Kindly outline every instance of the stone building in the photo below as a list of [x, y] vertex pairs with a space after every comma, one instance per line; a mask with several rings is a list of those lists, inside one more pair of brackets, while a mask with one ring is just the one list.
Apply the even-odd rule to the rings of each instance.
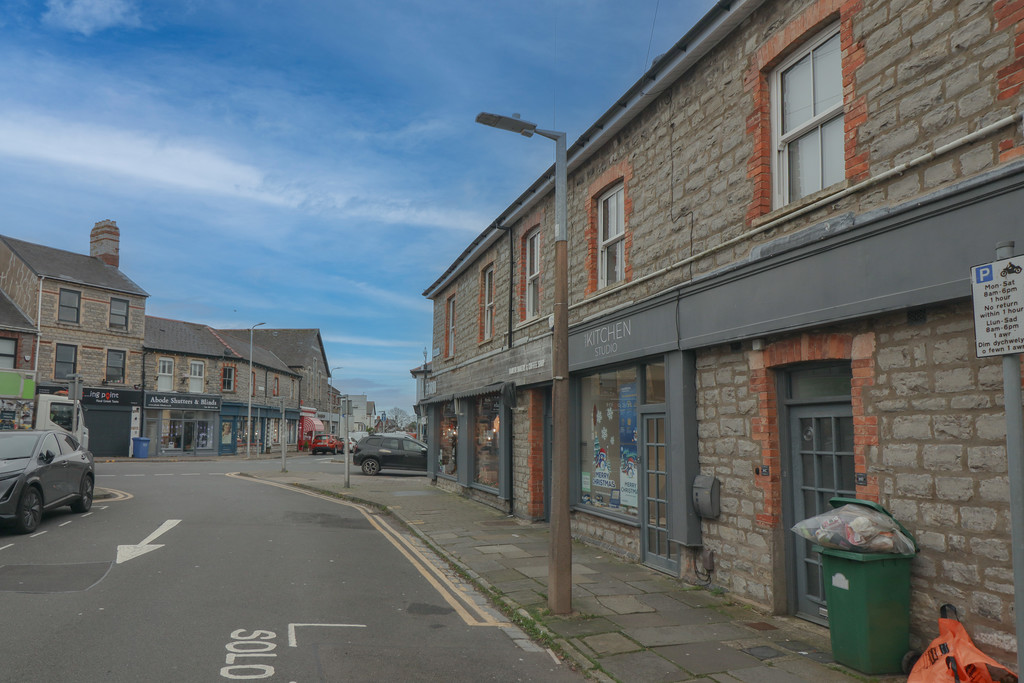
[[142, 374], [144, 378], [145, 434], [150, 440], [150, 455], [219, 455], [257, 453], [283, 443], [296, 445], [299, 426], [299, 375], [273, 353], [259, 346], [252, 346], [252, 370], [250, 374], [250, 351], [247, 338], [200, 324], [147, 316]]
[[[828, 624], [819, 556], [788, 530], [795, 522], [823, 511], [835, 494], [880, 502], [913, 533], [922, 550], [912, 562], [912, 641], [921, 646], [932, 636], [938, 605], [953, 601], [980, 646], [1005, 659], [1015, 647], [1005, 416], [999, 359], [976, 356], [970, 268], [994, 260], [996, 245], [1014, 239], [1021, 254], [1024, 234], [1018, 215], [1024, 196], [1024, 142], [1022, 138], [1024, 0], [779, 0], [718, 3], [568, 149], [569, 324], [573, 536], [690, 580], [708, 563], [712, 583], [763, 609]], [[432, 474], [440, 484], [530, 520], [545, 519], [549, 492], [553, 187], [550, 168], [479, 235], [423, 294], [434, 302], [434, 347], [421, 410], [427, 414]], [[697, 475], [720, 486], [720, 509], [698, 516], [691, 502]], [[508, 136], [508, 145], [538, 144]]]
[[[0, 235], [0, 290], [23, 322], [3, 328], [12, 333], [17, 326], [16, 367], [34, 370], [39, 390], [49, 392], [67, 390], [69, 375], [81, 375], [86, 424], [90, 431], [90, 448], [97, 457], [128, 454], [133, 423], [139, 422], [140, 410], [141, 358], [147, 293], [119, 270], [119, 230], [114, 221], [98, 221], [90, 233], [90, 252], [88, 256]], [[5, 332], [1, 336], [8, 339], [16, 338]], [[34, 334], [25, 329], [25, 321]]]

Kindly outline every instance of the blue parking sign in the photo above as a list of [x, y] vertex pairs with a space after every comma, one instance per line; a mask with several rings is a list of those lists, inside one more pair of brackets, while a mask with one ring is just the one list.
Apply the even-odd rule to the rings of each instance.
[[975, 284], [979, 284], [993, 280], [994, 269], [992, 264], [988, 264], [986, 265], [977, 266], [974, 268], [975, 280]]

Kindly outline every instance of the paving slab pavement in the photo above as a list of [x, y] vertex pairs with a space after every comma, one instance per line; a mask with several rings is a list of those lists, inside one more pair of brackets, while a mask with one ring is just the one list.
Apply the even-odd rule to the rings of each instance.
[[485, 505], [435, 487], [427, 476], [414, 473], [383, 473], [373, 478], [353, 473], [347, 489], [343, 472], [252, 472], [250, 476], [280, 483], [310, 488], [387, 511], [492, 598], [499, 610], [537, 629], [545, 643], [595, 681], [714, 681], [718, 683], [791, 683], [799, 681], [905, 683], [906, 676], [867, 676], [832, 661], [828, 630], [793, 617], [766, 615], [721, 594], [688, 584], [644, 566], [622, 560], [607, 551], [578, 542], [573, 543], [573, 615], [548, 615], [546, 602], [548, 525], [518, 520]]

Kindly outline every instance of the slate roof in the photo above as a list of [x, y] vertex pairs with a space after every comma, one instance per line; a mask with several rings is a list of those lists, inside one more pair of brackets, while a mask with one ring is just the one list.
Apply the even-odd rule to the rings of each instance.
[[36, 332], [36, 329], [32, 322], [7, 296], [4, 292], [0, 291], [0, 328], [8, 330], [31, 332]]
[[[315, 366], [314, 359], [329, 375], [329, 370], [326, 352], [323, 346], [319, 328], [295, 329], [273, 329], [257, 328], [253, 330], [255, 343], [270, 351], [292, 368]], [[221, 330], [221, 332], [245, 339], [248, 346], [249, 328], [238, 330]]]
[[[149, 350], [218, 358], [224, 358], [247, 363], [249, 358], [249, 347], [248, 334], [244, 340], [224, 330], [215, 330], [206, 325], [151, 316], [146, 316], [146, 323], [144, 347]], [[254, 344], [253, 349], [253, 364], [266, 367], [291, 375], [297, 374], [284, 362], [271, 351]]]
[[147, 293], [118, 269], [95, 257], [72, 252], [32, 243], [6, 236], [0, 235], [0, 239], [37, 275], [52, 279], [147, 297]]

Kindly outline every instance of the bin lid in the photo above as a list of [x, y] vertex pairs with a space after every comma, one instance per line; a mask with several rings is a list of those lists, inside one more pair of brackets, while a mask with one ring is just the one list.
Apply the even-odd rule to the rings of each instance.
[[829, 501], [833, 508], [837, 508], [847, 504], [853, 504], [868, 507], [876, 511], [884, 514], [894, 521], [898, 528], [911, 542], [914, 546], [915, 552], [919, 552], [920, 549], [913, 535], [886, 509], [878, 503], [873, 501], [846, 497], [836, 496]]

